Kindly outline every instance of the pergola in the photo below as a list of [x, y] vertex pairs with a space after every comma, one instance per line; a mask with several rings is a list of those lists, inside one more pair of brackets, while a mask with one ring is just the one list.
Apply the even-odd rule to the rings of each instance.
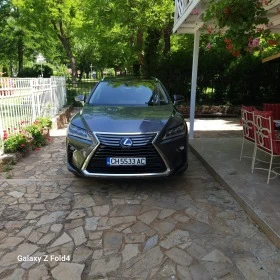
[[[191, 140], [193, 137], [194, 126], [195, 108], [196, 93], [197, 81], [198, 57], [199, 57], [199, 41], [201, 30], [204, 24], [202, 17], [203, 12], [207, 9], [207, 1], [203, 0], [175, 0], [175, 9], [174, 22], [173, 33], [194, 34], [193, 64], [192, 67], [191, 93], [190, 112], [190, 121], [189, 136]], [[275, 0], [265, 7], [270, 24], [269, 27], [272, 33], [280, 33], [280, 0]]]

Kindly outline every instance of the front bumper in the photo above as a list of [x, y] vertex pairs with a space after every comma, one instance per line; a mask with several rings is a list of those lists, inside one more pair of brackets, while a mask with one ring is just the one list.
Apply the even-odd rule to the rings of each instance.
[[[186, 169], [188, 164], [187, 159], [187, 147], [188, 143], [185, 135], [177, 137], [171, 140], [165, 141], [158, 141], [158, 133], [146, 134], [120, 135], [116, 134], [112, 135], [97, 133], [95, 135], [98, 140], [98, 144], [93, 148], [89, 144], [87, 148], [83, 142], [79, 149], [77, 140], [70, 137], [67, 138], [67, 159], [67, 167], [69, 171], [83, 177], [112, 178], [159, 177], [169, 176], [170, 175], [178, 170]], [[139, 156], [147, 158], [147, 166], [143, 167], [114, 167], [106, 166], [106, 157], [112, 157], [116, 156], [123, 157], [135, 157]], [[122, 149], [119, 145], [119, 137], [128, 137], [132, 138], [134, 142], [138, 144], [130, 149]], [[73, 156], [73, 151], [71, 152], [69, 147], [74, 147], [76, 152], [79, 156]], [[89, 150], [89, 146], [91, 148], [91, 152], [85, 152]]]

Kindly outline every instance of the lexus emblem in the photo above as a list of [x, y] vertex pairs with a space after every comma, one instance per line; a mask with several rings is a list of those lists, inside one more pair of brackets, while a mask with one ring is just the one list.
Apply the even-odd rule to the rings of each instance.
[[121, 139], [120, 143], [122, 147], [131, 147], [133, 143], [131, 139], [129, 138], [125, 138]]

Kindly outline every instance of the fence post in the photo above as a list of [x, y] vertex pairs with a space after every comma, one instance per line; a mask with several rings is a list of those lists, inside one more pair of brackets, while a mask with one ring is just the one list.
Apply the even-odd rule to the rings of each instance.
[[33, 85], [34, 81], [32, 78], [30, 81], [31, 98], [32, 114], [32, 121], [35, 121], [36, 117], [36, 111], [35, 96], [34, 86]]
[[3, 132], [2, 117], [0, 113], [0, 155], [3, 154], [4, 150], [4, 137]]

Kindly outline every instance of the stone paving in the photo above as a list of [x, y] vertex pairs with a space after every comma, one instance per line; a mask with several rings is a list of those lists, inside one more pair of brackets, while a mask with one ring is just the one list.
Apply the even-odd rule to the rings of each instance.
[[115, 279], [178, 279], [187, 280], [222, 279], [226, 280], [235, 279], [280, 279], [280, 252], [249, 218], [234, 200], [214, 179], [197, 159], [190, 153], [190, 168], [184, 175], [161, 179], [145, 180], [116, 180], [80, 179], [69, 173], [65, 167], [65, 150], [64, 137], [55, 137], [52, 144], [36, 151], [16, 164], [12, 171], [12, 179], [6, 180], [2, 173], [0, 181], [0, 279], [68, 279]]

